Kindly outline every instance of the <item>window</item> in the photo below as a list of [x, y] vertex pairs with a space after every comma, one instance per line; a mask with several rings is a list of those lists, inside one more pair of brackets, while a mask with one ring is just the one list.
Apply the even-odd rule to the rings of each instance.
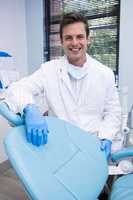
[[[120, 4], [119, 0], [64, 0], [49, 0], [49, 12], [50, 10], [49, 22], [50, 28], [48, 33], [49, 37], [48, 36], [49, 49], [47, 49], [48, 54], [50, 59], [56, 58], [62, 55], [63, 53], [60, 42], [59, 33], [58, 34], [59, 29], [59, 25], [61, 14], [64, 13], [72, 11], [79, 11], [87, 17], [89, 26], [90, 28], [91, 44], [89, 48], [88, 47], [88, 52], [91, 56], [95, 58], [104, 64], [108, 66], [113, 69], [113, 70], [117, 75], [118, 71], [118, 56], [119, 50], [118, 52], [119, 44], [119, 22]], [[47, 22], [47, 15], [45, 18]]]

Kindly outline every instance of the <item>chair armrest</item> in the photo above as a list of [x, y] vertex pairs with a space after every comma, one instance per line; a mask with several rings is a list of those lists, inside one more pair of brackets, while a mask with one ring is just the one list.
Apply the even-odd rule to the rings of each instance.
[[131, 146], [129, 147], [123, 148], [123, 149], [111, 154], [111, 159], [114, 163], [115, 162], [124, 158], [129, 157], [133, 157], [133, 146]]
[[1, 102], [0, 105], [0, 115], [1, 115], [5, 118], [12, 124], [16, 126], [18, 126], [24, 124], [24, 121], [22, 117], [18, 115], [13, 113], [9, 108], [7, 104], [5, 102]]

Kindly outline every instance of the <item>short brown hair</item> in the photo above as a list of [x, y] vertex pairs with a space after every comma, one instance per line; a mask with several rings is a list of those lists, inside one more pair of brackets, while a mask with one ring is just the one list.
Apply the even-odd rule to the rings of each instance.
[[60, 23], [60, 38], [62, 41], [63, 29], [66, 25], [72, 24], [76, 22], [83, 22], [85, 26], [86, 35], [88, 38], [89, 34], [89, 28], [87, 19], [82, 15], [78, 12], [69, 12], [71, 13], [67, 13], [62, 16], [62, 19]]

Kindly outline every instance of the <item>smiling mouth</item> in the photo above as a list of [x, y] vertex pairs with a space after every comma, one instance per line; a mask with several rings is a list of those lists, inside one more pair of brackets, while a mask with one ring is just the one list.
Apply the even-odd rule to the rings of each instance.
[[78, 53], [81, 49], [82, 48], [70, 48], [69, 50], [74, 53]]

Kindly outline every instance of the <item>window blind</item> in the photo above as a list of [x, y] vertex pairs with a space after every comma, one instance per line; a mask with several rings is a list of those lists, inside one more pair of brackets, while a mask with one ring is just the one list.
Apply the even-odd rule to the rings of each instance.
[[49, 1], [50, 11], [50, 18], [49, 22], [50, 28], [48, 35], [49, 33], [49, 51], [50, 59], [56, 58], [60, 57], [63, 53], [60, 42], [59, 33], [59, 26], [61, 15], [64, 13], [75, 11], [79, 11], [87, 17], [90, 30], [91, 44], [88, 48], [88, 50], [87, 50], [90, 55], [111, 68], [117, 73], [118, 71], [119, 38], [119, 21], [120, 5], [120, 1], [118, 0], [62, 0], [51, 0]]

